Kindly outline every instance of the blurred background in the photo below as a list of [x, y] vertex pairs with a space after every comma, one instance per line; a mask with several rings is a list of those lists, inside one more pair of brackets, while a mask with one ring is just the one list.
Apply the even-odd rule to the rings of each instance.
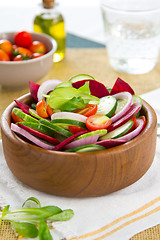
[[[104, 35], [103, 28], [102, 15], [100, 9], [100, 0], [83, 0], [79, 1], [71, 0], [58, 0], [59, 6], [64, 18], [66, 31], [68, 33], [74, 34], [78, 36], [86, 38], [100, 43], [104, 43]], [[40, 0], [7, 0], [3, 1], [0, 1], [0, 32], [23, 30], [24, 29], [29, 31], [33, 31], [33, 20], [36, 13], [38, 6], [43, 2]]]

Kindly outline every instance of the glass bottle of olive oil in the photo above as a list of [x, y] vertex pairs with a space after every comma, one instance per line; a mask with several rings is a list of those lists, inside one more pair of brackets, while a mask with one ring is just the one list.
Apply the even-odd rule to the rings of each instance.
[[65, 31], [64, 20], [62, 14], [59, 12], [58, 5], [54, 0], [43, 0], [43, 5], [40, 10], [39, 8], [39, 13], [35, 16], [34, 20], [34, 24], [33, 29], [34, 31], [39, 33], [43, 33], [47, 34], [55, 39], [57, 43], [57, 49], [54, 55], [53, 60], [54, 62], [58, 62], [62, 60], [64, 58], [65, 52], [65, 42], [66, 36]]

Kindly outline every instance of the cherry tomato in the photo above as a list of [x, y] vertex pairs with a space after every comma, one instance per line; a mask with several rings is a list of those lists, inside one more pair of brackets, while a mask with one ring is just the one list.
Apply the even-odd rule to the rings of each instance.
[[0, 49], [0, 61], [10, 61], [9, 55], [4, 51]]
[[31, 57], [33, 59], [37, 58], [44, 55], [45, 54], [39, 53], [33, 53]]
[[86, 130], [83, 128], [78, 126], [70, 125], [69, 127], [69, 131], [74, 134], [81, 131]]
[[47, 105], [44, 99], [40, 100], [36, 105], [36, 109], [37, 113], [40, 117], [46, 118], [49, 117], [48, 113], [47, 112]]
[[95, 115], [97, 111], [97, 107], [98, 109], [97, 105], [87, 104], [89, 105], [86, 105], [84, 109], [78, 109], [73, 112], [75, 112], [83, 115], [87, 117], [92, 116], [90, 115]]
[[21, 55], [25, 57], [29, 57], [28, 58], [32, 55], [32, 53], [29, 49], [21, 47], [18, 47], [14, 49], [13, 54], [14, 56]]
[[20, 118], [12, 111], [11, 116], [14, 123], [21, 122], [22, 122], [24, 121]]
[[9, 56], [12, 54], [12, 43], [8, 40], [2, 39], [4, 40], [0, 40], [0, 49], [1, 49], [6, 52]]
[[45, 54], [47, 52], [47, 48], [46, 47], [42, 42], [38, 41], [33, 41], [29, 49], [32, 53], [38, 53]]
[[23, 61], [24, 60], [22, 56], [21, 55], [17, 55], [17, 56], [13, 58], [13, 61]]
[[97, 114], [89, 116], [86, 120], [86, 127], [91, 131], [93, 131], [101, 129], [105, 129], [111, 125], [112, 121], [111, 119], [106, 116], [102, 114]]
[[47, 105], [47, 112], [50, 117], [51, 117], [51, 116], [54, 112], [53, 108], [50, 107], [50, 105]]
[[19, 32], [17, 32], [14, 36], [14, 40], [15, 44], [19, 46], [20, 47], [29, 48], [32, 43], [32, 36], [29, 32], [23, 31]]

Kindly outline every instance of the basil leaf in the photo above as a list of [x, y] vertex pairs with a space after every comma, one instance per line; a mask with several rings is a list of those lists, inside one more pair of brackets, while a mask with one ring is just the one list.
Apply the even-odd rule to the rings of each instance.
[[39, 224], [39, 240], [52, 240], [53, 239], [49, 230], [49, 228], [47, 224], [42, 220], [41, 220]]
[[21, 235], [25, 237], [32, 238], [36, 238], [38, 235], [38, 230], [36, 226], [34, 224], [26, 222], [12, 222], [12, 225], [15, 230]]
[[66, 210], [65, 210], [62, 212], [58, 214], [52, 216], [48, 218], [48, 220], [55, 221], [66, 221], [71, 219], [74, 215], [74, 213], [72, 209], [68, 209]]
[[83, 108], [87, 105], [83, 102], [85, 101], [80, 97], [73, 97], [72, 99], [68, 101], [64, 104], [61, 106], [61, 110], [64, 111], [69, 111], [71, 112], [77, 109]]
[[41, 206], [40, 202], [37, 198], [31, 197], [29, 198], [23, 203], [22, 208], [40, 208]]

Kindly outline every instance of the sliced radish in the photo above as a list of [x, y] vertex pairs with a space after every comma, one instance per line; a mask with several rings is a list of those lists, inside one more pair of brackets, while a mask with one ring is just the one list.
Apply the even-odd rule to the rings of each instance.
[[49, 79], [51, 80], [47, 80], [41, 84], [38, 90], [37, 95], [38, 101], [42, 100], [40, 99], [45, 99], [43, 96], [43, 94], [47, 94], [51, 91], [55, 89], [55, 87], [59, 84], [63, 82], [61, 80], [53, 79]]
[[20, 123], [18, 123], [18, 126], [22, 128], [28, 132], [32, 134], [37, 137], [41, 138], [55, 145], [59, 144], [60, 142], [60, 141], [54, 138], [42, 133], [27, 126], [23, 125]]
[[119, 127], [125, 123], [130, 119], [136, 115], [140, 110], [141, 108], [141, 104], [139, 103], [135, 103], [132, 105], [131, 106], [124, 116], [115, 122], [110, 125], [107, 129], [108, 133], [109, 132]]
[[128, 141], [135, 137], [142, 131], [144, 124], [144, 123], [143, 119], [137, 118], [139, 119], [136, 119], [135, 129], [131, 132], [117, 139], [119, 140], [123, 140]]
[[105, 139], [107, 140], [99, 141], [95, 144], [100, 145], [106, 148], [110, 148], [116, 146], [117, 146], [126, 142], [125, 140], [113, 139]]
[[133, 95], [135, 94], [133, 90], [128, 83], [127, 83], [121, 79], [119, 78], [118, 77], [110, 93], [110, 95], [113, 95], [117, 93], [124, 92], [128, 92], [132, 94]]
[[68, 149], [69, 149], [85, 145], [90, 144], [96, 144], [97, 141], [99, 137], [99, 135], [92, 135], [94, 136], [90, 136], [76, 140], [68, 144], [63, 148]]
[[34, 82], [30, 81], [29, 80], [29, 84], [30, 92], [32, 96], [36, 102], [38, 101], [37, 94], [38, 90], [40, 86], [40, 85]]
[[85, 123], [85, 122], [87, 118], [88, 117], [86, 117], [83, 115], [77, 113], [69, 112], [58, 112], [51, 115], [51, 120], [56, 119], [70, 119], [80, 121]]
[[30, 115], [29, 108], [30, 110], [30, 106], [27, 105], [18, 100], [14, 100], [20, 109], [25, 113], [29, 115]]
[[121, 92], [119, 93], [118, 93], [114, 95], [113, 95], [117, 100], [122, 99], [126, 99], [127, 101], [126, 106], [125, 104], [124, 108], [111, 118], [112, 122], [113, 123], [123, 116], [129, 109], [132, 103], [132, 95], [128, 92]]
[[48, 150], [52, 150], [54, 147], [54, 145], [52, 145], [48, 144], [34, 136], [27, 131], [25, 130], [13, 123], [11, 123], [11, 130], [17, 133], [18, 133], [26, 138], [35, 144], [40, 147]]
[[84, 85], [85, 83], [85, 82], [89, 81], [89, 86], [91, 93], [91, 95], [95, 96], [99, 98], [101, 98], [105, 96], [108, 96], [109, 94], [109, 93], [106, 87], [101, 83], [95, 80], [90, 79], [86, 79], [84, 80], [83, 80], [72, 83], [72, 86], [77, 89]]
[[76, 138], [81, 135], [89, 131], [85, 130], [80, 132], [79, 132], [75, 134], [70, 137], [69, 137], [62, 142], [56, 146], [55, 146], [53, 150], [58, 151], [58, 150], [62, 150], [65, 146], [71, 142]]

